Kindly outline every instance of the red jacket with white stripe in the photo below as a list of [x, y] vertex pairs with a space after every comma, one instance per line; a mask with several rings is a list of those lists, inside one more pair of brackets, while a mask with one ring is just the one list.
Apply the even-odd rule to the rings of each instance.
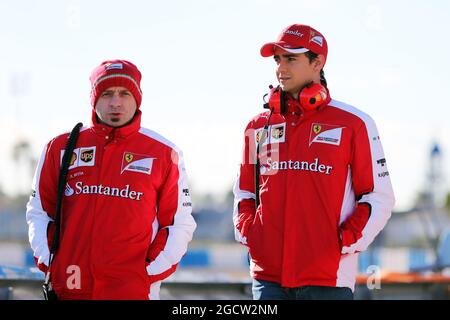
[[263, 137], [262, 129], [267, 122], [268, 112], [262, 113], [251, 120], [246, 129], [243, 158], [234, 188], [235, 202], [233, 217], [236, 240], [248, 246], [251, 258], [251, 276], [257, 279], [280, 283], [284, 287], [295, 287], [309, 285], [348, 287], [354, 290], [358, 252], [365, 250], [388, 221], [395, 201], [383, 151], [375, 123], [369, 116], [354, 107], [330, 99], [317, 110], [304, 111], [297, 101], [288, 96], [286, 114], [272, 114], [268, 133], [260, 151], [260, 205], [255, 209], [255, 188], [254, 177], [256, 141]]
[[[63, 299], [141, 299], [158, 298], [160, 281], [172, 273], [186, 251], [196, 226], [193, 218], [188, 183], [181, 151], [170, 142], [153, 131], [140, 127], [141, 112], [139, 111], [130, 124], [119, 128], [112, 128], [98, 123], [93, 111], [93, 126], [82, 129], [74, 151], [68, 173], [65, 194], [63, 198], [60, 246], [51, 265], [51, 280], [57, 295]], [[28, 202], [26, 216], [29, 227], [29, 238], [38, 266], [45, 272], [47, 268], [55, 213], [57, 184], [60, 165], [68, 134], [63, 134], [49, 142], [42, 153], [33, 182], [33, 194]]]

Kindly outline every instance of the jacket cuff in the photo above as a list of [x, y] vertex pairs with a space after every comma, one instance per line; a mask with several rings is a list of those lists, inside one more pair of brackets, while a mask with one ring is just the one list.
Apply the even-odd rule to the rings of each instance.
[[[155, 275], [148, 275], [149, 279], [150, 279], [150, 283], [154, 283], [165, 279], [170, 276], [170, 275], [176, 271], [178, 264], [174, 264], [176, 265], [172, 265], [170, 268], [163, 272], [159, 274]], [[147, 262], [147, 273], [149, 268], [151, 262]]]
[[147, 261], [154, 261], [156, 258], [164, 248], [167, 242], [168, 234], [168, 230], [166, 229], [160, 229], [158, 232], [147, 253]]
[[46, 274], [48, 270], [48, 266], [44, 263], [40, 263], [38, 262], [38, 258], [34, 257], [34, 259], [35, 263], [39, 270], [45, 273]]

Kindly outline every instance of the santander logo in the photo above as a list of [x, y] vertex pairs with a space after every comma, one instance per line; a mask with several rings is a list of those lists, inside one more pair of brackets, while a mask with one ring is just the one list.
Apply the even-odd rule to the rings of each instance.
[[65, 192], [65, 196], [69, 197], [73, 195], [87, 194], [99, 195], [123, 198], [140, 201], [145, 193], [132, 190], [129, 184], [122, 188], [114, 187], [99, 185], [85, 185], [80, 181], [75, 183], [75, 189], [71, 187], [67, 182]]
[[271, 172], [275, 173], [281, 171], [287, 170], [304, 171], [308, 171], [321, 173], [329, 176], [333, 168], [333, 166], [322, 164], [318, 157], [314, 159], [314, 162], [289, 160], [287, 161], [276, 161], [268, 157], [266, 165], [261, 166], [261, 174], [270, 174]]
[[72, 196], [74, 193], [74, 191], [68, 183], [66, 183], [65, 191], [65, 195], [68, 196]]
[[303, 34], [296, 30], [288, 30], [283, 33], [288, 34], [294, 35], [299, 37], [303, 37]]

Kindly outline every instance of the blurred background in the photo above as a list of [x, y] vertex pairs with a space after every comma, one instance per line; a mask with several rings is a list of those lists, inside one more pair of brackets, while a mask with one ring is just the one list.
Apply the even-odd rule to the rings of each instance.
[[[443, 0], [426, 1], [414, 0], [315, 1], [243, 0], [213, 1], [199, 0], [137, 1], [37, 0], [15, 1], [0, 0], [0, 147], [0, 298], [39, 299], [38, 294], [29, 290], [43, 277], [35, 268], [28, 242], [25, 209], [37, 160], [44, 145], [57, 134], [69, 131], [77, 121], [90, 122], [89, 77], [91, 70], [104, 60], [118, 58], [130, 60], [139, 67], [143, 75], [142, 125], [156, 131], [175, 143], [183, 150], [191, 185], [194, 214], [198, 227], [192, 243], [177, 272], [162, 287], [162, 298], [250, 298], [247, 254], [245, 248], [234, 241], [232, 218], [232, 187], [240, 160], [244, 129], [248, 121], [262, 110], [262, 98], [270, 84], [276, 84], [274, 62], [259, 55], [261, 45], [276, 38], [282, 29], [292, 23], [309, 24], [322, 32], [328, 41], [329, 51], [325, 72], [332, 97], [365, 111], [376, 121], [384, 148], [397, 202], [392, 218], [370, 249], [360, 255], [357, 298], [374, 299], [418, 298], [423, 299], [449, 298], [450, 235], [450, 191], [448, 178], [450, 141], [450, 109], [443, 99], [449, 88], [450, 46], [444, 32], [450, 29], [450, 2]], [[370, 289], [368, 283], [374, 275], [382, 280], [382, 290]]]

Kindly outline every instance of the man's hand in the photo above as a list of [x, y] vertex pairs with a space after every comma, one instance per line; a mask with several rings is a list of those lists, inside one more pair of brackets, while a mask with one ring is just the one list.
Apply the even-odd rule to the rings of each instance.
[[359, 247], [357, 244], [362, 237], [362, 232], [369, 219], [370, 215], [370, 207], [365, 204], [360, 204], [350, 216], [340, 225], [339, 230], [340, 241], [341, 249], [341, 253], [344, 254], [360, 252]]
[[[35, 257], [34, 258], [36, 265], [40, 271], [44, 272], [46, 274], [48, 270], [48, 266], [43, 262], [39, 263], [39, 260], [42, 260]], [[43, 260], [45, 259], [41, 259]]]

